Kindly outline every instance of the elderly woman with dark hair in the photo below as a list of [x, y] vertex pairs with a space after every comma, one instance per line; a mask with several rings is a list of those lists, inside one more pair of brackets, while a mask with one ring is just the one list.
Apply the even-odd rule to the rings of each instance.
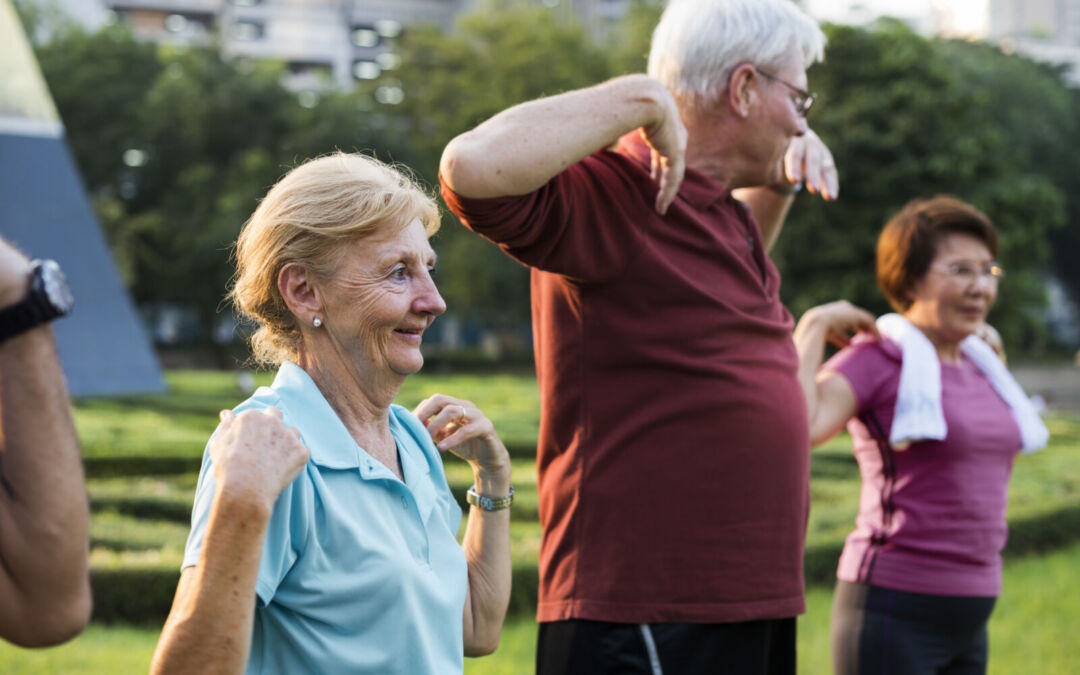
[[[257, 360], [280, 366], [275, 380], [232, 411], [222, 411], [222, 422], [209, 443], [199, 482], [180, 583], [151, 668], [158, 673], [462, 673], [464, 656], [487, 653], [495, 649], [510, 596], [509, 544], [510, 460], [490, 421], [470, 402], [436, 394], [411, 412], [391, 404], [405, 378], [422, 368], [421, 335], [446, 307], [431, 277], [436, 257], [427, 239], [439, 226], [434, 201], [397, 170], [361, 155], [336, 154], [305, 163], [288, 174], [269, 192], [241, 233], [236, 249], [237, 275], [231, 298], [241, 313], [260, 324], [252, 342]], [[476, 482], [468, 494], [472, 506], [462, 545], [456, 539], [462, 512], [449, 489], [439, 452], [449, 450], [471, 464]]]
[[[997, 339], [985, 322], [1001, 280], [996, 229], [984, 214], [953, 197], [912, 201], [885, 226], [877, 245], [878, 283], [897, 312], [879, 319], [843, 301], [808, 310], [795, 329], [795, 341], [800, 357], [800, 378], [807, 398], [812, 443], [821, 443], [848, 425], [863, 481], [856, 529], [848, 536], [838, 567], [832, 630], [834, 668], [837, 673], [983, 673], [987, 658], [987, 622], [1001, 589], [1001, 553], [1007, 534], [1005, 515], [1008, 483], [1015, 455], [1045, 445], [1047, 431], [996, 353], [980, 335]], [[820, 368], [826, 341], [843, 346], [851, 332], [882, 334], [877, 341], [862, 335]]]

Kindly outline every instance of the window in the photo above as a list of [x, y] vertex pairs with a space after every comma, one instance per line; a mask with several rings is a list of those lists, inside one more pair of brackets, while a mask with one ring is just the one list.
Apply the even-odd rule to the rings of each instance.
[[378, 78], [381, 74], [382, 69], [377, 62], [368, 60], [357, 60], [353, 66], [353, 74], [357, 79], [366, 80], [373, 80]]
[[237, 40], [244, 41], [252, 41], [260, 39], [263, 35], [263, 26], [257, 22], [238, 22], [233, 26], [232, 33], [233, 37]]
[[354, 28], [352, 35], [352, 40], [355, 45], [359, 47], [371, 48], [379, 45], [381, 38], [379, 34], [373, 27], [364, 26]]

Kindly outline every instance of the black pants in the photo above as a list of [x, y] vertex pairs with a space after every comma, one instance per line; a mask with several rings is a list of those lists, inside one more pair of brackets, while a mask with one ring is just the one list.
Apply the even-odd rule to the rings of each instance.
[[572, 620], [541, 623], [539, 627], [536, 669], [537, 675], [612, 675], [621, 674], [668, 675], [793, 675], [796, 671], [795, 645], [796, 621], [790, 618], [736, 623], [689, 624], [683, 623], [628, 624], [581, 620]]
[[953, 597], [904, 592], [868, 585], [839, 581], [835, 592], [831, 630], [834, 670], [837, 675], [982, 675], [986, 672], [988, 648], [987, 624], [996, 600], [992, 597]]

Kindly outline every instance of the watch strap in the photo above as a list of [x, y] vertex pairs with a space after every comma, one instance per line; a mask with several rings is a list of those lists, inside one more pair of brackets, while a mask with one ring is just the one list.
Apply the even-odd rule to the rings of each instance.
[[475, 489], [475, 484], [468, 489], [466, 496], [468, 504], [478, 507], [486, 511], [495, 511], [508, 508], [513, 504], [514, 490], [511, 485], [509, 493], [506, 496], [495, 498], [479, 495]]
[[64, 313], [55, 307], [50, 300], [45, 290], [42, 278], [42, 265], [36, 261], [31, 273], [29, 288], [27, 294], [19, 301], [14, 304], [0, 310], [0, 342], [4, 341], [63, 315]]

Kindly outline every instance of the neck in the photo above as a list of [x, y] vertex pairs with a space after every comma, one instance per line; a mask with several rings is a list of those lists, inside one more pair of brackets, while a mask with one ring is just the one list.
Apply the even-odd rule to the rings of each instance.
[[730, 189], [737, 188], [739, 169], [737, 160], [738, 154], [734, 141], [737, 137], [737, 131], [729, 118], [719, 117], [714, 113], [698, 113], [690, 111], [681, 112], [688, 136], [685, 158], [686, 166], [699, 172], [715, 180]]
[[943, 362], [949, 362], [956, 363], [961, 361], [960, 342], [948, 339], [943, 336], [932, 327], [921, 321], [916, 317], [906, 315], [906, 318], [924, 334], [935, 348], [939, 358]]
[[363, 448], [374, 447], [389, 438], [388, 409], [400, 389], [404, 376], [393, 378], [380, 378], [372, 376], [362, 365], [344, 361], [335, 354], [328, 356], [311, 352], [300, 352], [297, 364], [308, 373], [351, 434]]

